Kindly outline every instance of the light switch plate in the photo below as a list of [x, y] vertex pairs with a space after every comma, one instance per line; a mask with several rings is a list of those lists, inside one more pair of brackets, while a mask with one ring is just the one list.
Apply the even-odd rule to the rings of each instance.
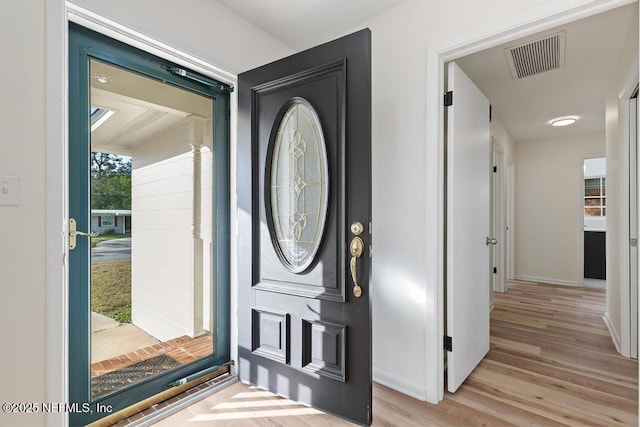
[[20, 191], [19, 184], [19, 177], [15, 176], [0, 176], [0, 206], [18, 206], [20, 198], [19, 195]]

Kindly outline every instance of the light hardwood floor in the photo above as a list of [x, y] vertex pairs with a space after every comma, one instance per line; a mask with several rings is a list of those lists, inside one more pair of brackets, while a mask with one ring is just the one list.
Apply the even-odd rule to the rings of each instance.
[[[437, 405], [431, 405], [408, 397], [375, 383], [373, 408], [374, 426], [558, 426], [562, 425], [585, 426], [638, 426], [638, 362], [623, 358], [617, 354], [602, 319], [605, 298], [603, 289], [567, 287], [526, 283], [510, 283], [507, 293], [495, 295], [495, 307], [491, 316], [491, 351], [455, 394], [446, 393], [444, 400]], [[238, 383], [156, 424], [160, 426], [334, 426], [351, 425], [342, 420], [260, 390]]]

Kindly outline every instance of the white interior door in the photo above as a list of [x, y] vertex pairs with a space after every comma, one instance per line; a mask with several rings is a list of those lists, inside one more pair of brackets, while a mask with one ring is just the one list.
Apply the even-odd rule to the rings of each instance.
[[489, 101], [455, 63], [450, 63], [448, 69], [448, 90], [453, 92], [453, 103], [447, 109], [447, 253], [446, 290], [447, 312], [446, 326], [447, 334], [451, 338], [452, 350], [448, 353], [447, 368], [448, 390], [454, 393], [489, 350], [489, 311], [490, 243], [490, 199], [491, 149], [489, 115]]

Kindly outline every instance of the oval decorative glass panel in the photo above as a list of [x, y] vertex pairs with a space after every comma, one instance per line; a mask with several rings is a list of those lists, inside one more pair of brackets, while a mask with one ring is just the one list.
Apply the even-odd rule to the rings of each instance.
[[321, 125], [317, 114], [311, 105], [304, 99], [296, 98], [290, 101], [279, 123], [273, 143], [270, 176], [270, 200], [273, 229], [272, 239], [283, 264], [292, 271], [298, 273], [303, 271], [312, 263], [321, 243], [327, 211], [329, 186], [329, 178], [326, 147]]

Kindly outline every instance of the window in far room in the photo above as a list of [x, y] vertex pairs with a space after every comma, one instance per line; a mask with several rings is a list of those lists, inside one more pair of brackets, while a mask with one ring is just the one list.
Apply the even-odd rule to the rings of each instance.
[[606, 216], [606, 177], [591, 177], [584, 180], [584, 215], [589, 217], [593, 216], [602, 217]]

